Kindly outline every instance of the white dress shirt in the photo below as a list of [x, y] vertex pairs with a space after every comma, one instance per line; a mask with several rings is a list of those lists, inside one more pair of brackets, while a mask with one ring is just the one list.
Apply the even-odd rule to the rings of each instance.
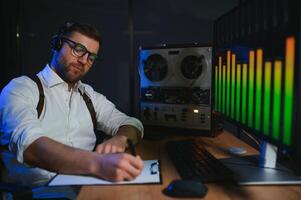
[[43, 110], [38, 120], [36, 107], [39, 99], [39, 93], [38, 88], [35, 82], [26, 76], [19, 77], [14, 79], [2, 90], [0, 98], [0, 141], [2, 145], [8, 145], [9, 151], [2, 151], [2, 157], [6, 170], [4, 174], [4, 179], [10, 182], [17, 182], [22, 184], [39, 185], [43, 184], [56, 174], [36, 167], [30, 166], [24, 163], [23, 156], [24, 150], [37, 139], [43, 136], [48, 137], [58, 142], [77, 148], [90, 151], [94, 148], [96, 139], [90, 114], [83, 98], [80, 94], [78, 90], [85, 91], [92, 101], [96, 112], [97, 124], [97, 129], [102, 131], [109, 135], [115, 135], [121, 125], [132, 125], [139, 129], [143, 135], [143, 127], [140, 121], [134, 118], [128, 116], [116, 109], [114, 105], [101, 94], [94, 91], [92, 87], [79, 81], [74, 89], [70, 91], [68, 89], [68, 84], [61, 79], [47, 64], [46, 67], [38, 74], [43, 86], [45, 97]]

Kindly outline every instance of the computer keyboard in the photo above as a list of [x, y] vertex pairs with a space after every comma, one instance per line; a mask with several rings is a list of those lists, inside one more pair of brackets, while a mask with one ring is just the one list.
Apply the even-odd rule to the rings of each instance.
[[182, 140], [180, 141], [172, 141], [167, 143], [167, 150], [168, 154], [180, 175], [182, 179], [187, 179], [196, 180], [204, 182], [219, 182], [232, 181], [232, 171], [226, 167], [223, 163], [210, 154], [203, 146], [201, 142], [197, 140]]

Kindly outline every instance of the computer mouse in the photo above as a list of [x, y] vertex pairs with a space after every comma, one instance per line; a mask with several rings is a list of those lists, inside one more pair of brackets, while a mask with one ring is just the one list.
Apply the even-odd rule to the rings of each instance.
[[163, 191], [163, 193], [169, 196], [174, 197], [185, 197], [189, 198], [198, 197], [202, 198], [203, 197], [207, 194], [208, 189], [206, 185], [205, 185], [201, 182], [193, 180], [173, 180]]

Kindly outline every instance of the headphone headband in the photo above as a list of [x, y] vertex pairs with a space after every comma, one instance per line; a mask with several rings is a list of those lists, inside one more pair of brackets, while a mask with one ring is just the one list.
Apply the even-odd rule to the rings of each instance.
[[50, 42], [50, 46], [53, 51], [59, 51], [61, 49], [63, 42], [62, 43], [62, 38], [65, 34], [69, 32], [69, 30], [73, 27], [74, 23], [68, 22], [65, 23], [65, 24], [60, 27], [57, 33], [53, 36], [52, 37]]

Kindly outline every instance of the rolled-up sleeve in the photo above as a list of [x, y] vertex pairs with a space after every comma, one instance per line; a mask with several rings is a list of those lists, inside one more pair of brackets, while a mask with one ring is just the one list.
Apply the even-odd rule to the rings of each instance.
[[20, 163], [24, 163], [23, 154], [27, 147], [40, 137], [45, 136], [41, 127], [41, 124], [38, 118], [37, 113], [36, 106], [38, 101], [39, 95], [37, 87], [33, 81], [27, 77], [23, 76], [13, 80], [2, 90], [0, 98], [0, 104], [1, 142], [5, 144], [6, 143], [11, 151], [16, 154], [17, 159]]
[[130, 125], [135, 127], [139, 130], [141, 134], [141, 139], [143, 136], [144, 131], [142, 123], [137, 119], [133, 117], [131, 117], [123, 113], [116, 108], [114, 104], [101, 94], [94, 91], [90, 88], [88, 89], [88, 93], [93, 93], [93, 99], [92, 99], [95, 110], [97, 114], [97, 129], [98, 129], [110, 135], [115, 135], [120, 127], [124, 125]]

